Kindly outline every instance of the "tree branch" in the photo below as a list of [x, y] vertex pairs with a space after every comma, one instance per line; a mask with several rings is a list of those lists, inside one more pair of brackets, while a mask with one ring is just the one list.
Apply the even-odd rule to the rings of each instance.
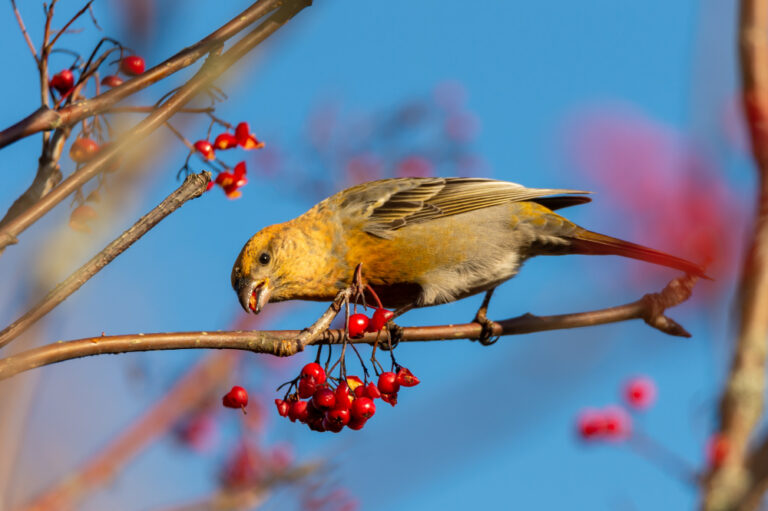
[[704, 509], [714, 511], [737, 509], [750, 484], [750, 475], [746, 468], [749, 439], [763, 412], [766, 363], [766, 343], [768, 336], [768, 122], [768, 14], [768, 0], [742, 0], [740, 10], [739, 42], [743, 99], [750, 136], [752, 151], [758, 173], [758, 192], [756, 218], [751, 244], [743, 267], [739, 292], [739, 325], [736, 348], [727, 383], [720, 403], [720, 429], [729, 448], [723, 463], [710, 470], [705, 488]]
[[36, 64], [39, 64], [38, 56], [34, 45], [27, 31], [21, 15], [16, 4], [16, 0], [11, 0], [11, 4], [18, 24], [25, 40], [34, 59]]
[[[125, 98], [194, 63], [215, 49], [220, 47], [227, 41], [281, 5], [286, 0], [262, 0], [254, 3], [227, 23], [198, 42], [184, 49], [141, 75], [134, 78], [93, 98], [82, 101], [57, 111], [44, 108], [38, 110], [12, 126], [0, 132], [0, 148], [23, 138], [41, 131], [48, 131], [66, 125], [70, 126], [85, 118], [100, 113]], [[44, 47], [49, 47], [47, 36], [44, 42]], [[49, 34], [48, 25], [45, 33]]]
[[282, 6], [271, 16], [256, 28], [234, 44], [228, 51], [221, 55], [211, 55], [198, 72], [162, 105], [140, 122], [123, 138], [99, 152], [92, 160], [70, 176], [32, 207], [7, 224], [0, 232], [0, 251], [15, 240], [17, 236], [77, 189], [100, 172], [105, 165], [122, 152], [130, 149], [164, 123], [196, 96], [205, 90], [220, 76], [236, 62], [308, 5], [309, 0], [283, 0]]
[[[343, 291], [310, 330], [205, 332], [188, 332], [141, 334], [96, 337], [56, 343], [29, 350], [0, 360], [0, 381], [23, 371], [72, 359], [95, 355], [142, 351], [184, 349], [236, 349], [284, 357], [293, 355], [303, 350], [305, 345], [338, 344], [343, 343], [343, 330], [323, 330], [340, 310], [336, 302], [344, 298]], [[671, 335], [688, 337], [688, 333], [674, 321], [664, 315], [664, 310], [685, 301], [689, 297], [697, 277], [685, 276], [672, 281], [659, 293], [649, 294], [636, 301], [620, 306], [586, 312], [551, 316], [536, 316], [529, 314], [493, 323], [492, 336], [514, 335], [552, 330], [584, 327], [642, 318], [651, 326]], [[476, 339], [480, 337], [483, 328], [477, 323], [403, 328], [401, 342]], [[363, 337], [349, 341], [354, 343], [373, 344], [379, 334], [369, 333]]]
[[79, 288], [92, 277], [156, 225], [163, 219], [189, 200], [199, 197], [206, 189], [211, 177], [210, 173], [204, 172], [198, 174], [192, 174], [187, 177], [182, 185], [148, 213], [142, 217], [130, 228], [123, 233], [51, 291], [39, 302], [20, 318], [0, 332], [0, 347], [4, 346], [49, 312]]

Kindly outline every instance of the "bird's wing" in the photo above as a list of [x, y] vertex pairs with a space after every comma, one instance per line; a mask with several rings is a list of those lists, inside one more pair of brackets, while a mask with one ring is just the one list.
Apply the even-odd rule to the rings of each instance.
[[406, 226], [510, 202], [526, 201], [548, 196], [563, 194], [585, 194], [590, 192], [562, 189], [535, 189], [509, 182], [477, 178], [403, 178], [384, 180], [349, 189], [343, 202], [348, 206], [354, 205], [363, 209], [356, 212], [365, 218], [363, 229], [370, 234], [384, 238], [390, 238], [393, 232]]

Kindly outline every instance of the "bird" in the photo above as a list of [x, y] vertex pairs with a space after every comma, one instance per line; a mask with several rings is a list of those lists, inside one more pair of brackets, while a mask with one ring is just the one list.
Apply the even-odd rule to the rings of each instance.
[[587, 191], [564, 189], [530, 188], [515, 183], [485, 178], [411, 178], [382, 179], [350, 187], [320, 202], [305, 213], [291, 220], [263, 228], [247, 241], [233, 265], [231, 283], [244, 310], [258, 314], [267, 303], [291, 300], [329, 301], [351, 284], [356, 267], [362, 263], [362, 277], [379, 298], [383, 307], [401, 310], [437, 305], [458, 300], [483, 292], [489, 292], [516, 275], [524, 262], [533, 256], [577, 254], [621, 256], [673, 268], [691, 275], [706, 277], [703, 267], [684, 259], [637, 244], [584, 229], [557, 213], [560, 209], [590, 202]]

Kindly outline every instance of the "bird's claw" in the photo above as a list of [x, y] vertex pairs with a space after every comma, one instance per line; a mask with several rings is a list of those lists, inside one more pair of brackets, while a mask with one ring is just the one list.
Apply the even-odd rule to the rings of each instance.
[[403, 338], [403, 328], [396, 324], [392, 321], [389, 321], [386, 326], [388, 335], [387, 343], [381, 343], [380, 348], [385, 351], [390, 351], [396, 347]]
[[481, 331], [480, 336], [472, 341], [477, 340], [482, 346], [489, 346], [495, 344], [498, 340], [500, 336], [493, 337], [493, 328], [495, 323], [491, 320], [487, 318], [487, 311], [490, 300], [493, 294], [494, 289], [488, 290], [480, 307], [477, 312], [473, 321], [481, 325]]

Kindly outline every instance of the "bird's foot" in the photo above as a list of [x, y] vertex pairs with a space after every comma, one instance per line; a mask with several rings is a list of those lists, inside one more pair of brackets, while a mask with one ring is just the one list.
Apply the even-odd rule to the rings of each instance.
[[475, 316], [473, 322], [477, 323], [481, 325], [481, 331], [480, 336], [476, 339], [482, 346], [489, 346], [495, 344], [498, 340], [500, 336], [493, 337], [493, 331], [495, 322], [487, 318], [487, 311], [489, 303], [493, 293], [494, 289], [487, 291], [483, 301]]
[[386, 326], [387, 332], [387, 343], [381, 343], [381, 349], [386, 351], [390, 351], [396, 347], [403, 338], [403, 328], [392, 321], [389, 321]]

